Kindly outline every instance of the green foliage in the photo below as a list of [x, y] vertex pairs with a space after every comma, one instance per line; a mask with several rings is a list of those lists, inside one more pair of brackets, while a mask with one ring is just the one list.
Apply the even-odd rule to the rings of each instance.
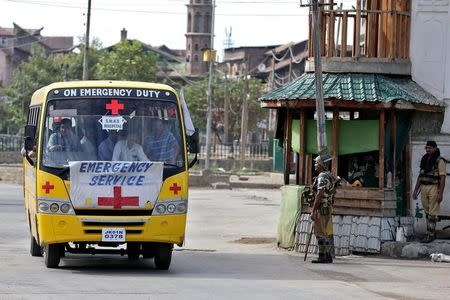
[[150, 82], [156, 80], [156, 55], [150, 52], [146, 52], [139, 41], [125, 41], [115, 45], [112, 51], [105, 51], [100, 55], [97, 68], [95, 75], [96, 79], [113, 80], [126, 80]]
[[[223, 131], [223, 113], [225, 98], [225, 88], [227, 88], [229, 96], [230, 104], [228, 108], [229, 116], [229, 129], [230, 135], [236, 138], [240, 136], [240, 129], [242, 109], [244, 85], [244, 81], [242, 78], [238, 79], [228, 79], [226, 86], [224, 78], [215, 76], [213, 80], [213, 100], [212, 106], [213, 116], [212, 120], [214, 130], [220, 135]], [[206, 129], [207, 107], [207, 97], [206, 95], [208, 83], [207, 78], [194, 85], [184, 87], [185, 99], [191, 114], [195, 126], [202, 129]], [[266, 110], [261, 109], [258, 99], [263, 93], [264, 84], [258, 79], [248, 79], [248, 130], [256, 130], [256, 123], [263, 119], [268, 115]]]

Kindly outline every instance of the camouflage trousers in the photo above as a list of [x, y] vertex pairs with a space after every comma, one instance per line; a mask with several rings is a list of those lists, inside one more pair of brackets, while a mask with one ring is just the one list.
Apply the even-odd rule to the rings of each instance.
[[318, 209], [317, 218], [314, 224], [314, 233], [316, 237], [318, 244], [319, 249], [319, 253], [328, 254], [332, 254], [332, 244], [333, 230], [332, 215], [332, 211], [331, 207], [327, 208], [322, 208], [322, 207]]

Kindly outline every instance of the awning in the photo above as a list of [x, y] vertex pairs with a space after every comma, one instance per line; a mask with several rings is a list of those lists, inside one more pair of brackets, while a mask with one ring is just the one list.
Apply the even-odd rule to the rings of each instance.
[[[365, 101], [370, 102], [382, 102], [387, 103], [396, 100], [401, 100], [401, 103], [423, 104], [434, 106], [445, 107], [444, 102], [437, 99], [409, 78], [390, 77], [376, 74], [341, 73], [337, 74], [333, 73], [323, 73], [323, 95], [325, 100], [330, 99], [344, 100], [361, 102]], [[279, 88], [271, 91], [261, 97], [259, 101], [315, 100], [315, 77], [314, 73], [304, 73], [294, 81]]]

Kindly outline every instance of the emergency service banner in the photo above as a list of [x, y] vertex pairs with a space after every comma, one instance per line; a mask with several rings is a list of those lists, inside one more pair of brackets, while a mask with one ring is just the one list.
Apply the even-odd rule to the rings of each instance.
[[149, 162], [123, 161], [119, 162], [101, 161], [77, 161], [75, 162], [70, 162], [70, 193], [73, 206], [77, 208], [119, 209], [153, 208], [160, 191], [162, 184], [163, 166], [163, 162]]

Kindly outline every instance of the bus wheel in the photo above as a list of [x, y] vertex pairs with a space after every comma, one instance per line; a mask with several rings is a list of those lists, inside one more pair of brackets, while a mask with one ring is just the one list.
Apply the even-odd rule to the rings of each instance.
[[154, 258], [155, 254], [155, 243], [149, 242], [144, 242], [142, 245], [142, 250], [143, 258], [145, 259], [149, 259]]
[[61, 255], [61, 245], [59, 244], [49, 244], [44, 247], [44, 258], [45, 264], [47, 268], [54, 268], [58, 267], [60, 261]]
[[173, 244], [161, 243], [156, 247], [155, 251], [154, 262], [157, 269], [162, 270], [168, 270], [171, 262]]
[[140, 244], [138, 243], [128, 242], [127, 245], [127, 251], [128, 259], [131, 260], [138, 260], [140, 255]]
[[37, 257], [41, 257], [42, 255], [42, 249], [38, 243], [37, 243], [35, 238], [31, 235], [30, 241], [30, 252], [31, 256]]

